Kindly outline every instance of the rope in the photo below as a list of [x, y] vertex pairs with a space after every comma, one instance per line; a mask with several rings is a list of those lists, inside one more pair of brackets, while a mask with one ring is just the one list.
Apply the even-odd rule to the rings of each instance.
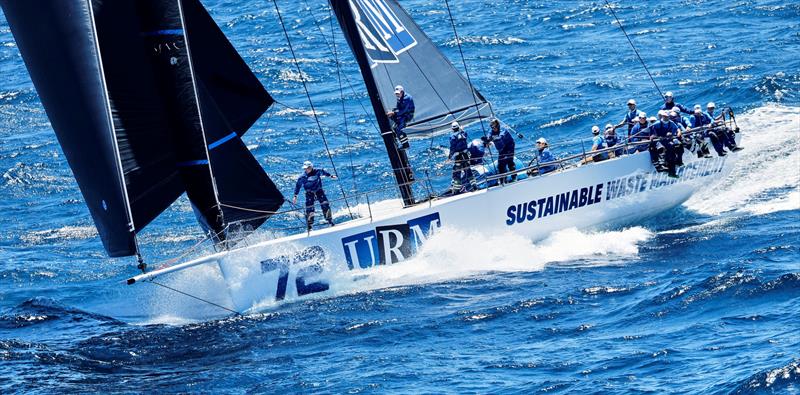
[[[448, 14], [457, 44], [467, 80], [473, 93], [472, 95], [473, 101], [478, 112], [478, 118], [482, 128], [485, 137], [487, 134], [482, 117], [480, 115], [480, 111], [477, 106], [479, 105], [474, 93], [474, 86], [471, 81], [471, 79], [461, 44], [460, 38], [457, 32], [456, 26], [449, 4], [449, 0], [445, 0], [445, 4], [447, 9]], [[492, 111], [492, 117], [494, 114]], [[490, 108], [491, 111], [491, 105]]]
[[[278, 0], [272, 0], [281, 26], [294, 61], [294, 63], [300, 78], [314, 118], [324, 144], [325, 149], [333, 170], [335, 176], [339, 178], [337, 169], [333, 160], [331, 152], [321, 124], [318, 117], [304, 77], [291, 42], [289, 35], [282, 18], [277, 1]], [[338, 183], [345, 202], [349, 212], [350, 210], [350, 206], [345, 192], [342, 185]]]
[[610, 10], [618, 25], [624, 34], [639, 60], [659, 94], [662, 100], [666, 101], [665, 97], [657, 83], [647, 67], [639, 52], [635, 46], [630, 38], [621, 22], [618, 18], [615, 11], [611, 6], [608, 0], [604, 0], [609, 10]]
[[238, 316], [243, 316], [239, 312], [216, 303], [210, 301], [174, 288], [158, 282], [154, 280], [149, 280], [146, 282], [149, 282], [164, 288], [183, 295], [222, 309], [228, 312], [233, 313]]

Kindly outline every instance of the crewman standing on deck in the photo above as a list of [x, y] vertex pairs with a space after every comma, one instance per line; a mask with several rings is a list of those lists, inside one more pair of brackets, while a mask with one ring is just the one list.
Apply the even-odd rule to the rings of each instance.
[[[463, 130], [458, 122], [454, 121], [451, 125], [450, 146], [448, 160], [453, 161], [451, 190], [452, 194], [462, 193], [466, 190], [473, 190], [477, 189], [477, 184], [470, 168], [470, 156], [468, 148], [468, 137], [466, 131]], [[463, 182], [466, 178], [469, 183], [469, 187], [465, 188]]]
[[307, 228], [310, 232], [314, 222], [315, 200], [319, 202], [325, 218], [330, 225], [334, 227], [330, 206], [322, 186], [322, 181], [321, 177], [325, 176], [335, 180], [337, 177], [329, 173], [323, 169], [314, 169], [312, 162], [305, 161], [302, 167], [305, 173], [297, 180], [294, 192], [293, 204], [297, 204], [297, 196], [302, 186], [305, 191], [305, 208], [307, 223]]
[[637, 104], [634, 99], [630, 99], [627, 103], [628, 110], [622, 120], [619, 124], [613, 126], [614, 131], [622, 126], [627, 125], [627, 129], [629, 134], [635, 124], [635, 119], [639, 116], [639, 112], [637, 109]]
[[404, 130], [406, 126], [414, 117], [415, 107], [413, 99], [411, 95], [405, 93], [403, 86], [397, 85], [394, 91], [397, 100], [395, 108], [391, 111], [387, 112], [387, 116], [394, 122], [394, 129], [399, 143], [400, 149], [408, 149], [409, 147], [408, 137]]
[[[515, 140], [509, 131], [501, 128], [500, 122], [497, 118], [490, 121], [490, 134], [481, 138], [486, 144], [493, 144], [497, 151], [498, 155], [498, 166], [497, 170], [498, 174], [507, 174], [498, 180], [500, 184], [505, 184], [508, 177], [507, 173], [514, 172], [516, 168], [514, 160], [515, 152]], [[510, 174], [510, 182], [514, 182], [517, 177], [516, 173]]]

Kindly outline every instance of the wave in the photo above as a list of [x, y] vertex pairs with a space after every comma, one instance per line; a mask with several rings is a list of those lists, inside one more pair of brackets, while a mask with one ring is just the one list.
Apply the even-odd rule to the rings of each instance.
[[786, 365], [756, 373], [741, 383], [732, 393], [737, 394], [766, 393], [783, 393], [783, 391], [789, 392], [789, 389], [800, 383], [800, 359], [794, 359]]

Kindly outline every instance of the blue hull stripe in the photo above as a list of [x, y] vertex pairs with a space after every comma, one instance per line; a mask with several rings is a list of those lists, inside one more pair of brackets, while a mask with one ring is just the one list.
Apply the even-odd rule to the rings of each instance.
[[177, 166], [182, 167], [194, 166], [199, 165], [208, 165], [208, 160], [193, 160], [191, 161], [179, 162], [178, 161]]
[[238, 136], [236, 132], [232, 132], [231, 134], [227, 135], [220, 139], [208, 145], [208, 150], [212, 150], [230, 140]]
[[152, 36], [173, 35], [183, 35], [183, 30], [181, 29], [167, 29], [163, 30], [160, 30], [144, 32], [140, 33], [144, 36]]

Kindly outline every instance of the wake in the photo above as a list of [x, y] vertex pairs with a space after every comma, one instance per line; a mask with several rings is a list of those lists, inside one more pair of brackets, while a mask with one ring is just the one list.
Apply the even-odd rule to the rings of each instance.
[[744, 113], [737, 118], [738, 124], [743, 133], [741, 145], [745, 147], [736, 166], [728, 177], [716, 185], [697, 192], [684, 205], [688, 210], [705, 215], [717, 215], [728, 212], [762, 215], [774, 212], [800, 209], [800, 107], [790, 107], [769, 104]]

